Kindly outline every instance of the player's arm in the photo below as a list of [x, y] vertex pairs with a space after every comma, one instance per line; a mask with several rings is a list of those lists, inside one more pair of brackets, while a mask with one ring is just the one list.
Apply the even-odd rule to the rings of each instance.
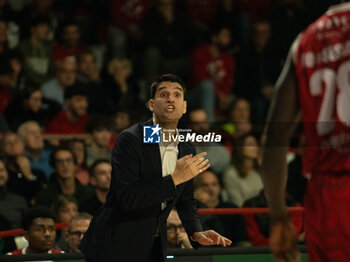
[[270, 234], [270, 247], [275, 256], [282, 261], [297, 261], [298, 257], [295, 246], [296, 240], [296, 234], [285, 207], [285, 200], [284, 195], [287, 177], [287, 171], [286, 154], [289, 147], [289, 140], [300, 118], [300, 109], [298, 99], [296, 78], [290, 52], [283, 70], [276, 84], [276, 92], [269, 111], [267, 126], [265, 132], [265, 141], [263, 149], [263, 157], [262, 172], [264, 184], [270, 210], [271, 231]]

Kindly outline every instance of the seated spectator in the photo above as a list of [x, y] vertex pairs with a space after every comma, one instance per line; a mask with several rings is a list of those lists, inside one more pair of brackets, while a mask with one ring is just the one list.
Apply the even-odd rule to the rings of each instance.
[[38, 169], [44, 172], [48, 181], [50, 177], [52, 172], [52, 169], [49, 163], [50, 153], [51, 155], [51, 150], [45, 148], [44, 140], [41, 129], [37, 122], [33, 121], [27, 121], [18, 128], [17, 133], [24, 143], [25, 149], [25, 154], [30, 161], [31, 167]]
[[[131, 120], [130, 111], [125, 109], [119, 109], [114, 115], [112, 119], [113, 119], [112, 136], [109, 145], [109, 147], [112, 151], [116, 137], [118, 136], [120, 132], [127, 128], [131, 126]], [[142, 117], [139, 119], [143, 119]]]
[[96, 62], [96, 58], [93, 52], [89, 50], [85, 50], [77, 55], [77, 79], [78, 83], [82, 84], [86, 89], [89, 102], [89, 114], [101, 114], [105, 113], [105, 97], [102, 91], [100, 71], [98, 67]]
[[21, 196], [25, 199], [30, 203], [33, 199], [37, 192], [43, 188], [46, 183], [46, 178], [45, 174], [41, 171], [35, 168], [31, 168], [29, 159], [24, 155], [24, 145], [22, 141], [17, 134], [13, 133], [6, 133], [2, 138], [2, 151], [4, 156], [6, 168], [7, 168], [9, 177], [7, 184], [7, 189], [12, 192]]
[[88, 186], [82, 185], [75, 177], [76, 160], [74, 155], [72, 151], [68, 149], [64, 148], [58, 148], [57, 150], [53, 151], [50, 157], [50, 164], [54, 170], [54, 174], [52, 175], [50, 183], [49, 182], [48, 187], [39, 192], [35, 200], [35, 205], [51, 206], [57, 199], [59, 195], [63, 194], [72, 195], [76, 198], [78, 202], [81, 202], [93, 195], [94, 190]]
[[86, 130], [88, 134], [89, 132], [90, 143], [87, 147], [87, 165], [89, 166], [98, 159], [105, 159], [110, 161], [111, 157], [111, 151], [109, 148], [109, 143], [112, 135], [111, 128], [111, 124], [108, 118], [103, 116], [97, 116], [93, 118], [92, 117], [87, 126]]
[[8, 47], [7, 34], [8, 34], [7, 22], [3, 19], [0, 18], [0, 55], [2, 55], [7, 51]]
[[8, 128], [8, 124], [5, 118], [0, 114], [0, 133], [5, 133], [10, 131], [9, 126]]
[[68, 58], [72, 58], [75, 59], [76, 55], [86, 49], [86, 45], [80, 44], [80, 30], [77, 22], [73, 20], [65, 21], [61, 26], [59, 34], [60, 42], [53, 46], [53, 51], [54, 61], [62, 61]]
[[[224, 202], [220, 196], [221, 192], [221, 186], [218, 177], [211, 171], [207, 170], [196, 178], [195, 183], [196, 190], [195, 197], [200, 198], [201, 202], [205, 204], [209, 208], [237, 208], [237, 206], [231, 203]], [[215, 225], [212, 229], [221, 234], [224, 235], [232, 241], [232, 246], [247, 246], [248, 237], [243, 215], [214, 215], [218, 220], [219, 223]], [[198, 191], [207, 193], [206, 199], [198, 195]]]
[[53, 74], [53, 70], [52, 47], [47, 41], [50, 31], [50, 22], [47, 16], [38, 15], [31, 19], [30, 26], [30, 38], [21, 42], [20, 42], [18, 49], [24, 59], [23, 64], [23, 68], [26, 79], [29, 83], [35, 86], [40, 86], [51, 78]]
[[[64, 195], [60, 195], [53, 205], [52, 207], [54, 211], [57, 221], [57, 223], [66, 223], [68, 224], [72, 218], [73, 217], [78, 214], [78, 203], [75, 197], [70, 195], [66, 195], [62, 194]], [[55, 248], [61, 250], [65, 252], [69, 252], [69, 248], [68, 244], [65, 240], [65, 237], [69, 228], [66, 227], [56, 231], [56, 241]]]
[[16, 83], [13, 78], [13, 70], [8, 59], [5, 55], [1, 56], [0, 57], [0, 113], [4, 113], [7, 107], [10, 103], [12, 98], [13, 98], [13, 87], [14, 89]]
[[85, 132], [87, 122], [89, 117], [87, 113], [88, 104], [89, 105], [86, 88], [78, 84], [68, 87], [65, 91], [65, 107], [47, 124], [46, 130], [48, 133], [63, 134], [80, 134]]
[[253, 26], [251, 43], [244, 46], [237, 56], [236, 83], [234, 93], [239, 96], [250, 100], [252, 108], [251, 113], [253, 123], [264, 123], [270, 101], [274, 92], [274, 84], [276, 81], [281, 69], [281, 65], [279, 60], [275, 53], [273, 48], [270, 43], [271, 29], [270, 24], [266, 21], [256, 21]]
[[81, 184], [86, 185], [88, 185], [90, 180], [89, 175], [88, 167], [86, 163], [86, 159], [87, 155], [86, 148], [84, 140], [74, 139], [73, 140], [69, 142], [68, 147], [71, 149], [74, 154], [77, 161], [76, 167], [75, 176]]
[[176, 0], [157, 0], [154, 7], [150, 10], [142, 24], [143, 28], [143, 40], [142, 44], [145, 48], [143, 62], [143, 70], [147, 85], [152, 83], [153, 80], [159, 75], [165, 72], [171, 72], [185, 79], [189, 78], [189, 70], [190, 66], [189, 55], [190, 53], [199, 41], [199, 36], [192, 23], [186, 17], [186, 16], [176, 10]]
[[80, 211], [88, 213], [92, 215], [95, 215], [97, 211], [102, 205], [106, 200], [107, 195], [110, 187], [112, 167], [109, 160], [97, 160], [91, 165], [90, 170], [90, 183], [95, 189], [95, 195], [89, 198], [85, 201], [80, 204], [79, 209]]
[[24, 122], [32, 120], [37, 122], [42, 128], [61, 110], [61, 106], [57, 103], [51, 100], [47, 99], [43, 99], [42, 92], [39, 87], [26, 86], [15, 96], [9, 105], [4, 114], [12, 130], [16, 130]]
[[68, 243], [69, 247], [69, 252], [72, 253], [80, 253], [80, 251], [78, 247], [82, 238], [87, 230], [89, 226], [92, 216], [86, 213], [79, 213], [73, 217], [72, 218], [69, 223], [68, 229], [66, 233], [65, 240]]
[[35, 207], [27, 210], [23, 217], [22, 225], [24, 230], [24, 237], [28, 242], [28, 246], [22, 249], [20, 249], [7, 253], [7, 255], [23, 255], [27, 254], [50, 253], [64, 253], [63, 251], [55, 249], [53, 247], [55, 243], [55, 239], [56, 235], [55, 226], [56, 219], [54, 213], [50, 209], [42, 207]]
[[6, 184], [8, 180], [8, 173], [4, 164], [3, 160], [0, 160], [0, 215], [4, 216], [11, 224], [11, 226], [13, 229], [21, 227], [21, 218], [24, 212], [27, 208], [26, 202], [24, 198], [16, 194], [9, 192], [6, 187]]
[[[270, 230], [269, 223], [269, 218], [268, 214], [245, 214], [245, 219], [248, 233], [250, 241], [253, 246], [269, 246], [269, 238]], [[298, 235], [298, 241], [304, 241], [303, 226], [303, 212], [293, 212], [290, 216], [291, 221], [294, 226], [296, 231]], [[246, 201], [244, 204], [244, 207], [255, 208], [267, 208], [268, 206], [264, 190], [262, 190], [259, 195]], [[285, 198], [286, 206], [291, 207], [298, 206], [294, 200], [286, 193]]]
[[75, 59], [65, 59], [56, 63], [56, 76], [47, 82], [43, 84], [41, 88], [44, 98], [50, 99], [58, 103], [62, 106], [64, 105], [64, 93], [67, 87], [74, 85], [76, 78], [76, 67], [77, 67]]
[[[211, 169], [218, 174], [222, 175], [221, 174], [225, 169], [229, 167], [230, 163], [230, 155], [226, 148], [222, 144], [213, 142], [204, 142], [200, 143], [196, 143], [196, 147], [197, 153], [207, 152], [206, 157], [210, 160]], [[189, 126], [192, 130], [192, 132], [202, 135], [205, 135], [212, 131], [210, 129], [210, 124], [208, 120], [207, 115], [204, 109], [195, 109], [190, 112], [189, 117]]]
[[192, 248], [187, 234], [184, 227], [183, 226], [176, 210], [174, 208], [170, 213], [167, 219], [167, 247], [170, 248]]
[[105, 114], [112, 114], [123, 108], [137, 115], [144, 113], [145, 108], [144, 104], [138, 99], [139, 93], [139, 87], [137, 82], [132, 76], [132, 65], [130, 60], [126, 59], [112, 59], [108, 66], [108, 71], [109, 75], [106, 82], [103, 86], [106, 92], [105, 99]]
[[237, 140], [234, 148], [232, 158], [232, 165], [223, 173], [223, 184], [227, 197], [227, 201], [232, 203], [240, 207], [244, 204], [244, 202], [253, 197], [257, 196], [263, 187], [260, 173], [258, 172], [259, 168], [258, 162], [259, 148], [256, 138], [251, 135], [247, 135]]
[[232, 89], [234, 81], [234, 77], [235, 63], [233, 57], [226, 51], [231, 42], [231, 37], [229, 29], [223, 25], [213, 25], [210, 34], [210, 42], [201, 45], [193, 52], [191, 60], [192, 80], [194, 87], [189, 98], [189, 103], [194, 106], [204, 108], [210, 121], [214, 120], [215, 99], [221, 112], [225, 112], [228, 108], [232, 99]]

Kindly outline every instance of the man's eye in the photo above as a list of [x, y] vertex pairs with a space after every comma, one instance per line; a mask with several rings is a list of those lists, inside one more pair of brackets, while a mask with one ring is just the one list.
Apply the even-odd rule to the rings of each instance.
[[161, 97], [165, 97], [166, 95], [166, 93], [161, 93], [160, 95]]

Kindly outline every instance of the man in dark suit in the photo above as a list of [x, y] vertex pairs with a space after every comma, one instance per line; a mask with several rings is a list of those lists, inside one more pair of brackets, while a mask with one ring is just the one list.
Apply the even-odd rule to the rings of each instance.
[[146, 122], [137, 124], [121, 132], [116, 140], [112, 154], [112, 177], [110, 189], [106, 201], [94, 217], [80, 245], [79, 249], [85, 254], [87, 261], [150, 262], [165, 261], [166, 253], [166, 220], [171, 210], [175, 206], [193, 246], [204, 245], [230, 245], [231, 241], [211, 230], [203, 231], [193, 197], [193, 188], [192, 179], [210, 166], [209, 161], [204, 159], [205, 153], [195, 155], [195, 149], [193, 145], [187, 142], [163, 141], [159, 144], [143, 143], [143, 127], [159, 125], [167, 137], [175, 136], [178, 121], [186, 111], [185, 88], [181, 79], [174, 75], [162, 75], [151, 87], [151, 98], [148, 104], [150, 109], [153, 113], [153, 118]]

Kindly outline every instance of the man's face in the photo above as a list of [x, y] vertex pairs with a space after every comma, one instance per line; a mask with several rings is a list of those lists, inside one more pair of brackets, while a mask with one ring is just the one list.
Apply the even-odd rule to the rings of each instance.
[[50, 32], [50, 29], [48, 25], [46, 24], [39, 24], [31, 28], [32, 35], [36, 38], [41, 41], [43, 41], [47, 40]]
[[67, 109], [71, 111], [71, 112], [74, 116], [79, 117], [83, 116], [87, 113], [88, 103], [88, 98], [85, 96], [80, 95], [76, 95], [66, 100], [67, 108]]
[[69, 61], [65, 60], [58, 66], [57, 71], [57, 79], [61, 86], [65, 87], [73, 85], [75, 81], [76, 77], [76, 63], [73, 61]]
[[93, 186], [102, 191], [108, 191], [110, 187], [111, 175], [112, 168], [111, 164], [107, 163], [101, 163], [97, 165], [94, 170], [94, 175], [91, 177], [90, 182]]
[[232, 111], [231, 114], [231, 118], [232, 122], [246, 122], [250, 120], [250, 107], [249, 102], [243, 99], [240, 99], [240, 100], [236, 102], [235, 106]]
[[63, 150], [59, 150], [61, 151], [56, 152], [55, 157], [56, 171], [58, 175], [59, 178], [64, 179], [69, 179], [74, 178], [75, 168], [76, 168], [72, 154], [70, 151]]
[[0, 160], [0, 187], [4, 186], [6, 183], [8, 179], [8, 173], [5, 166], [4, 162]]
[[112, 133], [107, 129], [103, 129], [101, 130], [94, 130], [92, 134], [92, 138], [95, 143], [100, 147], [108, 148]]
[[80, 34], [79, 29], [77, 25], [69, 25], [64, 29], [63, 36], [63, 40], [65, 44], [71, 47], [73, 47], [78, 44], [80, 38]]
[[39, 125], [32, 123], [30, 123], [26, 125], [26, 134], [24, 138], [24, 141], [26, 148], [33, 150], [39, 150], [43, 149], [44, 145], [44, 143], [40, 127]]
[[177, 211], [173, 210], [172, 210], [169, 215], [168, 219], [167, 220], [167, 238], [168, 246], [171, 247], [177, 247], [178, 243], [178, 238], [179, 234], [185, 232], [185, 230], [178, 215]]
[[196, 110], [191, 112], [189, 117], [190, 121], [190, 125], [193, 132], [204, 135], [205, 133], [206, 135], [209, 131], [209, 125], [206, 112], [204, 110], [200, 109], [201, 110]]
[[30, 96], [25, 102], [26, 106], [32, 111], [36, 113], [39, 112], [40, 109], [42, 105], [42, 92], [40, 90], [36, 90], [38, 91], [33, 92]]
[[75, 252], [76, 253], [81, 251], [78, 248], [79, 245], [82, 238], [84, 234], [87, 230], [89, 226], [90, 220], [88, 219], [83, 219], [79, 220], [74, 220], [72, 221], [70, 226], [70, 230], [67, 231], [65, 239], [69, 246], [71, 251]]
[[183, 89], [179, 83], [173, 82], [161, 82], [158, 86], [155, 95], [154, 99], [150, 99], [148, 104], [150, 109], [153, 113], [157, 121], [165, 123], [170, 122], [178, 121], [186, 111], [187, 105], [186, 101], [184, 100], [184, 96]]
[[270, 25], [267, 23], [261, 22], [263, 23], [258, 23], [254, 25], [253, 34], [253, 40], [256, 47], [260, 49], [265, 47], [270, 39], [271, 31]]
[[24, 145], [22, 141], [18, 136], [17, 134], [7, 134], [3, 139], [3, 152], [5, 156], [10, 157], [17, 157], [23, 155], [24, 151]]
[[69, 202], [64, 205], [64, 206], [59, 209], [57, 216], [57, 221], [60, 222], [69, 222], [73, 216], [74, 217], [78, 213], [78, 209], [77, 205], [73, 202]]
[[45, 253], [54, 246], [55, 242], [56, 233], [55, 228], [55, 223], [53, 219], [51, 218], [40, 218], [40, 217], [34, 219], [32, 224], [27, 231], [24, 232], [24, 235], [29, 244], [29, 246], [31, 249], [36, 251], [40, 253]]
[[214, 36], [214, 43], [218, 46], [221, 51], [225, 51], [229, 46], [231, 42], [231, 34], [229, 29], [225, 28], [224, 28], [220, 30], [216, 36]]
[[84, 54], [80, 59], [78, 67], [81, 74], [87, 76], [91, 74], [95, 69], [96, 68], [95, 61], [94, 57], [90, 54]]
[[207, 171], [200, 175], [199, 180], [200, 178], [199, 186], [205, 191], [209, 194], [210, 200], [211, 201], [216, 200], [220, 197], [219, 196], [221, 189], [218, 179], [216, 176], [216, 175], [209, 171]]

